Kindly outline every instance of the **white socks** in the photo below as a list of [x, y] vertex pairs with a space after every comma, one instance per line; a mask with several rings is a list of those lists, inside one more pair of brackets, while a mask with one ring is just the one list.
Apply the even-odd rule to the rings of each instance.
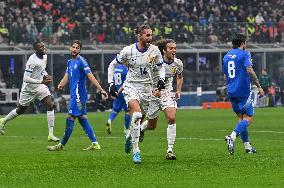
[[49, 135], [53, 135], [54, 120], [55, 118], [54, 114], [54, 110], [50, 111], [47, 111], [47, 119], [48, 125]]
[[147, 120], [145, 121], [141, 124], [141, 130], [144, 132], [149, 129], [147, 129], [148, 120]]
[[141, 112], [134, 112], [132, 116], [130, 132], [132, 140], [133, 148], [133, 152], [137, 152], [141, 151], [139, 149], [138, 142], [139, 144], [140, 128], [140, 123], [142, 116]]
[[252, 149], [252, 147], [250, 143], [249, 142], [245, 142], [243, 143], [246, 150], [247, 149]]
[[237, 132], [233, 131], [230, 136], [233, 140], [234, 142], [236, 139], [236, 133]]
[[168, 148], [167, 152], [172, 151], [172, 149], [173, 149], [176, 136], [176, 124], [169, 124], [167, 130], [167, 136], [168, 144]]
[[3, 123], [4, 125], [9, 121], [17, 117], [19, 115], [16, 113], [16, 109], [13, 109], [4, 119]]

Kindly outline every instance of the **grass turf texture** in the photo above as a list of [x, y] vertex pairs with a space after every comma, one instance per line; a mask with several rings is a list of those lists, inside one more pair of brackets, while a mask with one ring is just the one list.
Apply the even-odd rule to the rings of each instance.
[[[229, 156], [223, 137], [233, 130], [236, 122], [236, 118], [231, 110], [179, 110], [177, 116], [177, 137], [174, 150], [177, 157], [177, 161], [165, 161], [167, 144], [166, 135], [166, 122], [161, 112], [158, 127], [155, 131], [149, 131], [145, 133], [145, 140], [139, 145], [142, 152], [142, 165], [135, 165], [132, 161], [132, 155], [124, 153], [123, 125], [124, 124], [122, 112], [113, 123], [111, 135], [107, 135], [105, 128], [108, 113], [89, 113], [89, 119], [95, 130], [96, 135], [102, 147], [101, 151], [83, 151], [81, 149], [91, 144], [77, 121], [72, 135], [64, 150], [59, 152], [48, 152], [45, 146], [54, 144], [47, 141], [47, 127], [45, 115], [24, 115], [10, 122], [7, 126], [5, 135], [0, 137], [0, 187], [122, 187], [246, 187], [282, 187], [284, 183], [284, 117], [284, 108], [268, 108], [264, 109], [256, 109], [255, 120], [249, 130], [252, 143], [257, 149], [257, 154], [251, 155], [245, 154], [243, 146], [239, 139], [235, 142], [236, 149], [234, 158]], [[56, 120], [55, 135], [62, 138], [65, 125], [65, 114], [56, 114]]]

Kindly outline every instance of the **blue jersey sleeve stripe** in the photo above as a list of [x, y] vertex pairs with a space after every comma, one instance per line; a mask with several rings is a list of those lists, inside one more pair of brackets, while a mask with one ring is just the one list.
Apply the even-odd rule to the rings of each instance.
[[27, 72], [32, 73], [32, 71], [30, 70], [24, 70]]

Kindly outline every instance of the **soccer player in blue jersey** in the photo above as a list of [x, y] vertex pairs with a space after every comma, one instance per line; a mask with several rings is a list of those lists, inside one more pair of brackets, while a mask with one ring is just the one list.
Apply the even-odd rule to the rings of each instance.
[[70, 50], [72, 58], [67, 61], [67, 67], [66, 72], [64, 76], [58, 85], [58, 89], [62, 89], [69, 81], [70, 95], [70, 101], [68, 111], [68, 115], [66, 119], [66, 126], [64, 135], [62, 141], [58, 144], [54, 146], [48, 146], [48, 151], [59, 151], [63, 149], [71, 135], [73, 130], [74, 125], [74, 121], [78, 118], [79, 122], [92, 143], [92, 145], [83, 150], [98, 150], [101, 148], [96, 138], [92, 127], [87, 119], [87, 114], [86, 103], [88, 98], [86, 86], [86, 78], [88, 78], [100, 91], [102, 95], [103, 100], [107, 99], [108, 95], [102, 88], [96, 79], [93, 75], [86, 60], [80, 55], [79, 55], [82, 48], [82, 44], [79, 40], [74, 40], [71, 44]]
[[253, 121], [254, 110], [252, 96], [251, 88], [250, 87], [251, 83], [255, 84], [261, 97], [264, 95], [264, 92], [260, 85], [259, 81], [252, 67], [251, 57], [250, 52], [246, 50], [246, 37], [241, 34], [236, 34], [232, 40], [233, 48], [224, 56], [223, 61], [223, 68], [227, 84], [227, 93], [232, 105], [232, 107], [238, 118], [238, 122], [235, 128], [231, 134], [225, 137], [225, 140], [228, 147], [229, 154], [234, 155], [234, 143], [237, 137], [240, 135], [245, 148], [246, 153], [256, 153], [256, 149], [251, 146], [248, 134], [248, 127]]
[[122, 109], [125, 111], [125, 132], [126, 134], [129, 130], [130, 123], [131, 117], [130, 117], [128, 108], [122, 92], [117, 92], [121, 89], [124, 82], [125, 81], [128, 70], [128, 68], [122, 64], [119, 64], [115, 67], [113, 79], [109, 89], [110, 95], [115, 98], [113, 102], [113, 106], [112, 111], [109, 116], [108, 121], [106, 125], [107, 133], [110, 134], [111, 134], [111, 124], [114, 120], [118, 114]]

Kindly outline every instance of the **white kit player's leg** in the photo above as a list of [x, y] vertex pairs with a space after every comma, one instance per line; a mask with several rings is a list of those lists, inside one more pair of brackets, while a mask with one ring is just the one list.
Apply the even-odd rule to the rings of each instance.
[[169, 124], [167, 130], [167, 135], [168, 147], [167, 152], [166, 159], [171, 160], [175, 160], [176, 158], [176, 157], [173, 152], [173, 149], [176, 136], [176, 124]]
[[13, 109], [8, 115], [3, 118], [0, 119], [0, 134], [4, 135], [5, 133], [5, 124], [9, 121], [17, 117], [18, 115], [16, 111], [16, 109]]
[[56, 142], [60, 141], [60, 139], [54, 136], [53, 132], [54, 126], [54, 118], [55, 120], [54, 110], [50, 111], [47, 111], [47, 115], [48, 129], [49, 133], [48, 137], [48, 141], [51, 141]]

